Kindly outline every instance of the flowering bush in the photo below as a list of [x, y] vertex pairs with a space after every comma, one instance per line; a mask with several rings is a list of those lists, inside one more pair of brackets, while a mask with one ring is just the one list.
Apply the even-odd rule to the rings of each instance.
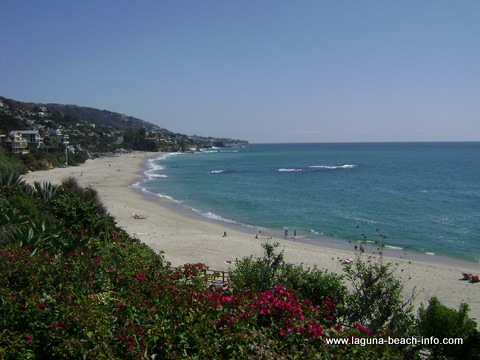
[[79, 248], [66, 254], [39, 252], [33, 255], [28, 248], [13, 246], [0, 252], [0, 359], [35, 358], [81, 358], [146, 359], [155, 354], [162, 359], [196, 358], [291, 358], [295, 357], [314, 358], [326, 354], [346, 354], [354, 350], [367, 353], [372, 350], [353, 347], [327, 346], [324, 341], [326, 336], [348, 337], [351, 332], [331, 326], [336, 306], [331, 300], [319, 305], [298, 297], [296, 292], [280, 285], [264, 292], [220, 290], [210, 285], [205, 264], [188, 264], [176, 269], [166, 268], [162, 255], [155, 254], [146, 246], [137, 242], [120, 241], [89, 248]]

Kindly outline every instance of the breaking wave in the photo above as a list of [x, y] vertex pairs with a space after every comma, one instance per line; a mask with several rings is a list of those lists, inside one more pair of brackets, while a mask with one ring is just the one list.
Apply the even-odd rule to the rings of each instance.
[[353, 169], [357, 167], [357, 165], [347, 164], [343, 164], [345, 165], [317, 165], [309, 166], [305, 168], [285, 168], [277, 169], [277, 171], [282, 172], [314, 172], [327, 171], [345, 169]]

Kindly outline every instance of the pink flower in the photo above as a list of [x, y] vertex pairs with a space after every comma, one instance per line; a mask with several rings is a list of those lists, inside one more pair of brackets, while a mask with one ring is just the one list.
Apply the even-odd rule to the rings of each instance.
[[26, 333], [25, 338], [29, 340], [32, 339], [32, 335], [31, 334], [27, 334]]
[[357, 329], [363, 332], [364, 333], [366, 333], [368, 331], [367, 327], [364, 326], [357, 323], [353, 326]]

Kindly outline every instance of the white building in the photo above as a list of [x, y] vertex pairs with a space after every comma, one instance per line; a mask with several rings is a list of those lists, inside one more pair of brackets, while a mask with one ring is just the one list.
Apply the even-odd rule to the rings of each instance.
[[42, 145], [43, 141], [38, 131], [34, 130], [14, 130], [2, 139], [2, 145], [11, 148], [12, 152], [18, 153], [21, 152], [23, 153], [28, 152], [29, 145], [32, 145], [38, 148]]

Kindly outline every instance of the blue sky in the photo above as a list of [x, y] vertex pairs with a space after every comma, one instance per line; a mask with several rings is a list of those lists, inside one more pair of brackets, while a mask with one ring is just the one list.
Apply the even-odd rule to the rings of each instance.
[[480, 1], [331, 0], [327, 1], [227, 0], [59, 1], [1, 0], [0, 7], [0, 95], [22, 101], [73, 104], [111, 110], [140, 118], [171, 130], [181, 133], [246, 139], [253, 142], [451, 141], [480, 141]]

